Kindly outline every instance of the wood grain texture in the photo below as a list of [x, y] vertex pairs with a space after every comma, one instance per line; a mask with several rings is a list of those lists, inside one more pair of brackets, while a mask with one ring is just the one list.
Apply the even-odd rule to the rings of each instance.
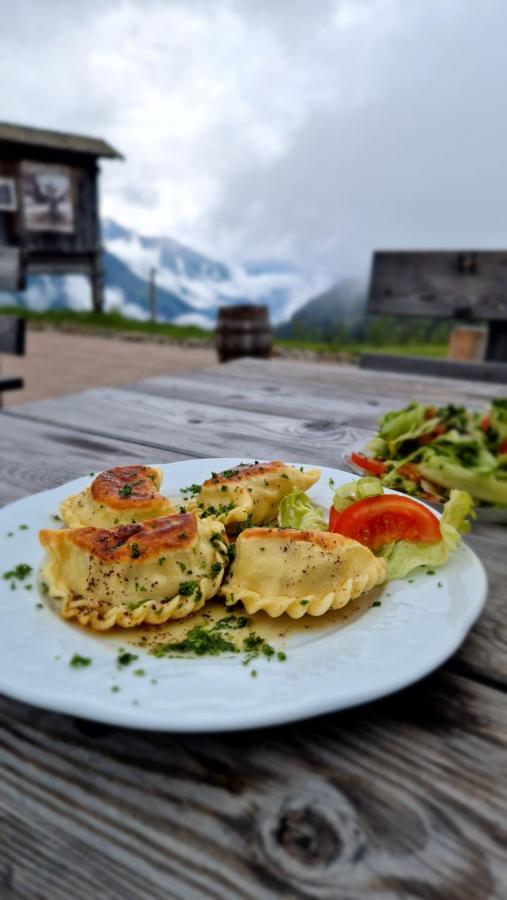
[[[343, 388], [356, 394], [368, 396], [419, 399], [424, 403], [428, 397], [432, 401], [449, 402], [449, 397], [454, 398], [457, 403], [460, 397], [467, 398], [471, 404], [476, 397], [479, 403], [483, 400], [487, 403], [490, 398], [505, 395], [505, 387], [501, 384], [488, 384], [450, 379], [423, 377], [416, 375], [389, 373], [372, 373], [354, 366], [330, 364], [322, 362], [306, 362], [277, 359], [263, 361], [246, 358], [242, 360], [211, 368], [206, 371], [221, 372], [232, 379], [236, 376], [258, 379], [272, 379], [278, 383], [288, 383], [298, 387], [304, 393], [308, 384], [328, 385], [339, 391]], [[200, 374], [204, 375], [204, 369]]]
[[349, 712], [282, 728], [213, 737], [156, 735], [97, 726], [36, 710], [5, 700], [0, 705], [2, 778], [0, 788], [2, 859], [0, 866], [2, 897], [50, 897], [54, 900], [122, 897], [128, 900], [151, 898], [303, 898], [417, 898], [461, 900], [465, 897], [501, 898], [504, 869], [506, 781], [501, 778], [505, 742], [500, 694], [493, 690], [441, 673], [396, 697]]
[[[435, 675], [396, 696], [353, 710], [282, 728], [207, 737], [123, 731], [42, 711], [0, 698], [0, 897], [7, 898], [146, 900], [152, 898], [250, 900], [284, 898], [438, 900], [503, 900], [507, 876], [505, 812], [506, 796], [505, 623], [504, 528], [480, 523], [469, 540], [487, 566], [492, 585], [487, 608], [458, 655]], [[338, 367], [244, 360], [180, 379], [162, 379], [127, 390], [105, 390], [24, 406], [0, 415], [0, 503], [120, 462], [169, 461], [182, 457], [226, 454], [296, 457], [334, 464], [351, 440], [367, 436], [378, 413], [415, 396], [408, 380], [390, 376], [380, 384], [372, 373], [336, 372]], [[452, 384], [453, 392], [440, 382], [431, 386], [432, 399], [482, 405], [498, 388]], [[419, 385], [420, 399], [426, 400], [429, 388]]]
[[152, 395], [148, 396], [126, 390], [99, 389], [76, 395], [19, 406], [7, 411], [4, 415], [15, 418], [21, 416], [97, 435], [130, 441], [195, 457], [234, 455], [257, 458], [284, 458], [295, 461], [310, 459], [316, 463], [336, 465], [340, 448], [345, 448], [367, 434], [344, 424], [344, 417], [312, 419], [253, 412], [237, 409], [232, 412], [219, 404], [175, 399], [167, 400]]
[[149, 463], [154, 461], [171, 462], [182, 457], [170, 452], [132, 444], [119, 440], [101, 438], [19, 418], [15, 419], [0, 413], [0, 506], [28, 495], [52, 488], [75, 478], [119, 464], [129, 464], [141, 461]]

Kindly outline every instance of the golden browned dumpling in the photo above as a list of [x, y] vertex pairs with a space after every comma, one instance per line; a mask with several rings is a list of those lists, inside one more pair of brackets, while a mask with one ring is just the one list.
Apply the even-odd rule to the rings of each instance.
[[280, 502], [284, 496], [296, 488], [305, 491], [315, 483], [320, 476], [320, 469], [305, 470], [277, 461], [265, 463], [243, 464], [221, 473], [213, 473], [212, 477], [205, 481], [189, 507], [196, 510], [197, 514], [204, 516], [211, 515], [229, 526], [247, 522], [250, 526], [270, 522], [276, 518]]
[[182, 618], [201, 608], [207, 599], [216, 594], [222, 580], [228, 552], [223, 524], [209, 519], [200, 520], [189, 512], [150, 520], [146, 522], [120, 526], [111, 530], [93, 528], [46, 530], [40, 531], [40, 541], [50, 556], [42, 574], [52, 597], [62, 599], [60, 610], [62, 617], [77, 619], [79, 623], [103, 631], [115, 625], [129, 627], [145, 622], [158, 625], [172, 618]]
[[115, 467], [98, 475], [89, 486], [79, 493], [66, 498], [60, 505], [60, 515], [64, 522], [71, 527], [92, 526], [106, 528], [121, 524], [144, 521], [159, 516], [163, 516], [177, 512], [171, 502], [160, 494], [159, 490], [163, 476], [160, 469], [141, 465]]
[[378, 558], [366, 547], [339, 534], [291, 529], [252, 528], [244, 531], [239, 535], [236, 545], [236, 555], [229, 574], [220, 591], [229, 606], [240, 600], [250, 615], [262, 609], [274, 618], [285, 612], [294, 619], [307, 614], [318, 616], [346, 605], [349, 601], [384, 581], [386, 577], [386, 565], [383, 559]]

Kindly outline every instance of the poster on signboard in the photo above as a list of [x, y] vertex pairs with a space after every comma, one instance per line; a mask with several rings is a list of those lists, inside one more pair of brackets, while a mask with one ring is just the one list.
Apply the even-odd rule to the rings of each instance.
[[32, 231], [38, 231], [72, 233], [74, 229], [74, 197], [72, 171], [67, 167], [33, 162], [23, 162], [22, 167], [22, 192], [23, 214], [26, 229]]
[[16, 211], [17, 205], [16, 184], [14, 178], [0, 176], [0, 211]]

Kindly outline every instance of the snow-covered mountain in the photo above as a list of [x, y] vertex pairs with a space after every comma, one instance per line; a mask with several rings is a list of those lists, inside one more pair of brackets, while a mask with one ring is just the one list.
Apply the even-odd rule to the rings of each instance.
[[[106, 269], [108, 256], [120, 261], [140, 280], [147, 282], [151, 269], [156, 269], [157, 298], [160, 315], [180, 323], [194, 322], [208, 327], [214, 322], [218, 306], [249, 302], [264, 303], [269, 307], [272, 320], [275, 324], [289, 318], [321, 285], [314, 280], [306, 279], [300, 269], [291, 263], [277, 260], [256, 260], [230, 265], [212, 259], [170, 238], [142, 236], [110, 220], [103, 222], [103, 240], [106, 251]], [[163, 313], [163, 291], [184, 303], [189, 308], [171, 316]], [[115, 286], [115, 279], [109, 275], [106, 280], [109, 287]]]

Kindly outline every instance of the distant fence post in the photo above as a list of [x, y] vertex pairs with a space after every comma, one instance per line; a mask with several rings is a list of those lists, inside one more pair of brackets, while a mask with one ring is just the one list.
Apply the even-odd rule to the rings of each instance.
[[150, 270], [149, 283], [149, 307], [150, 317], [151, 321], [156, 322], [156, 268], [152, 267]]

